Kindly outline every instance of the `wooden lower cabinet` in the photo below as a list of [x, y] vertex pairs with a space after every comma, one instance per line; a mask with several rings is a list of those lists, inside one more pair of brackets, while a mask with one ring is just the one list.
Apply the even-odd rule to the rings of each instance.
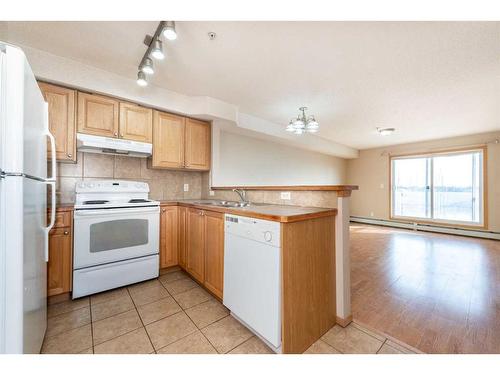
[[223, 293], [223, 275], [224, 253], [224, 214], [216, 212], [187, 208], [185, 220], [185, 243], [186, 261], [185, 270], [199, 282], [215, 295], [222, 299]]
[[179, 245], [178, 254], [178, 260], [179, 266], [185, 269], [186, 267], [186, 229], [187, 207], [178, 207], [178, 247]]
[[203, 284], [205, 277], [204, 273], [205, 257], [204, 234], [205, 230], [203, 210], [188, 208], [187, 210], [186, 227], [186, 271], [192, 275], [197, 281]]
[[217, 296], [222, 299], [223, 293], [223, 278], [224, 256], [224, 213], [205, 211], [204, 217], [205, 221], [205, 277], [204, 286]]
[[178, 263], [178, 206], [161, 206], [160, 211], [160, 268], [164, 268], [177, 265]]
[[52, 296], [72, 291], [72, 227], [63, 227], [51, 230], [49, 237], [49, 259], [47, 267], [47, 296]]

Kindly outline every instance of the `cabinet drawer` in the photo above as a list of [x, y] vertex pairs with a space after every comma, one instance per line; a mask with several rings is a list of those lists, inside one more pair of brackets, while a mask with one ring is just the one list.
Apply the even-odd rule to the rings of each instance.
[[[56, 210], [54, 228], [57, 228], [70, 227], [72, 218], [71, 215], [71, 211], [61, 211], [57, 212]], [[48, 214], [48, 219], [50, 222], [50, 211]]]

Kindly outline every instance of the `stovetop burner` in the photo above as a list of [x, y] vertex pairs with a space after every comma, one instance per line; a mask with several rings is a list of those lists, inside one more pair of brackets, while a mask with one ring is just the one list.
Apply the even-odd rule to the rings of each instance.
[[146, 199], [132, 199], [127, 202], [129, 203], [143, 203], [150, 202], [150, 200]]
[[102, 204], [109, 203], [109, 201], [107, 200], [89, 200], [82, 203], [86, 205], [93, 204]]

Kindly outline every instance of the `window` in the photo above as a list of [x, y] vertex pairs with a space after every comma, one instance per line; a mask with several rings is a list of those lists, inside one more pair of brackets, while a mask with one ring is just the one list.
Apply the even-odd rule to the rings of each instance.
[[473, 150], [450, 152], [445, 152], [423, 155], [391, 157], [391, 213], [393, 218], [409, 218], [435, 222], [484, 226], [484, 183], [483, 179], [484, 159], [484, 150], [482, 148]]

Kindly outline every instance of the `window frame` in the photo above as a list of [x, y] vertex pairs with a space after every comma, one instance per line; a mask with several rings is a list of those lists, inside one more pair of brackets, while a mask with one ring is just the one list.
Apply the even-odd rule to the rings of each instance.
[[[487, 164], [487, 148], [485, 144], [480, 146], [475, 146], [462, 148], [444, 149], [427, 152], [419, 152], [404, 154], [399, 154], [389, 155], [389, 214], [390, 220], [394, 220], [413, 223], [430, 224], [471, 229], [488, 229], [488, 193]], [[404, 216], [398, 216], [394, 215], [393, 206], [393, 191], [394, 181], [393, 160], [398, 159], [426, 158], [443, 155], [464, 154], [472, 153], [473, 152], [482, 152], [482, 167], [481, 192], [480, 217], [481, 219], [479, 223], [460, 221], [454, 221], [442, 219], [424, 218]], [[430, 211], [434, 211], [433, 202], [433, 180], [432, 177], [430, 183], [431, 191], [430, 195], [431, 203]], [[432, 165], [434, 160], [430, 159]]]

